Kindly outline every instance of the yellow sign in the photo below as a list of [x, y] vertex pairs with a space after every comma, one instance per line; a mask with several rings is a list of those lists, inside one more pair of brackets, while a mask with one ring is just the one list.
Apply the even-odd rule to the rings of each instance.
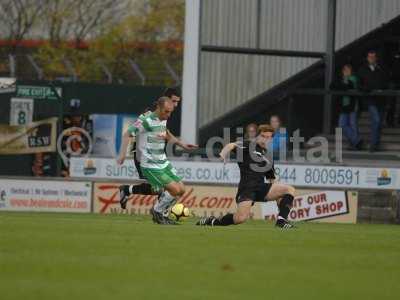
[[35, 122], [25, 125], [0, 125], [0, 154], [27, 154], [41, 152], [56, 152], [56, 140], [57, 118], [50, 118], [41, 121]]

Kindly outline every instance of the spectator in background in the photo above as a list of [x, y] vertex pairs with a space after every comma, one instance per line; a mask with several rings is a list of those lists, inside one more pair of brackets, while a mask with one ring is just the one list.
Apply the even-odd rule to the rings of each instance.
[[53, 174], [53, 169], [51, 161], [52, 161], [50, 153], [35, 153], [33, 162], [32, 166], [32, 170], [33, 176], [37, 177], [46, 176], [52, 176]]
[[[357, 114], [358, 110], [358, 102], [356, 97], [347, 95], [338, 97], [338, 103], [339, 115], [338, 126], [342, 129], [345, 136], [349, 141], [351, 145], [351, 150], [361, 150], [362, 146], [362, 141], [359, 135], [358, 130], [358, 126], [357, 122], [358, 118]], [[331, 86], [332, 89], [343, 90], [349, 90], [358, 88], [358, 81], [357, 77], [353, 74], [353, 70], [351, 65], [347, 64], [342, 67], [341, 74], [340, 78], [333, 82]]]
[[245, 139], [254, 139], [257, 135], [258, 128], [257, 124], [253, 123], [246, 125], [245, 135]]
[[[360, 89], [366, 92], [369, 92], [373, 90], [379, 90], [387, 88], [387, 84], [389, 79], [388, 73], [384, 69], [378, 62], [376, 51], [370, 50], [367, 54], [367, 62], [359, 68], [358, 74], [360, 79]], [[370, 153], [371, 152], [377, 151], [379, 146], [380, 140], [382, 115], [385, 105], [385, 99], [381, 97], [371, 96], [367, 96], [365, 100], [368, 107], [368, 111], [370, 115], [371, 123]]]
[[273, 128], [275, 130], [272, 143], [272, 147], [273, 155], [274, 159], [279, 159], [279, 154], [281, 150], [286, 151], [288, 141], [288, 137], [286, 129], [287, 128], [281, 127], [281, 120], [279, 116], [277, 115], [272, 115], [270, 118], [270, 124]]

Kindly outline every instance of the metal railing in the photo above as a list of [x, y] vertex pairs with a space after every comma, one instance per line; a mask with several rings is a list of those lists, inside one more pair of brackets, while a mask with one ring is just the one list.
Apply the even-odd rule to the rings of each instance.
[[[20, 54], [16, 55], [10, 54], [0, 55], [0, 76], [14, 77], [25, 80], [49, 80], [72, 81], [72, 82], [83, 81], [113, 83], [129, 83], [141, 85], [163, 85], [178, 84], [181, 82], [182, 62], [180, 59], [168, 61], [160, 58], [160, 63], [155, 64], [150, 58], [136, 58], [134, 59], [127, 57], [107, 63], [99, 59], [96, 62], [93, 66], [93, 70], [97, 69], [101, 72], [100, 78], [95, 77], [84, 80], [82, 80], [72, 59], [66, 57], [60, 61], [56, 61], [60, 64], [58, 72], [54, 70], [50, 71], [43, 67], [43, 62], [38, 61], [32, 54]], [[121, 64], [121, 60], [127, 62]], [[110, 65], [119, 65], [117, 67]]]
[[329, 94], [329, 95], [344, 96], [350, 96], [369, 97], [373, 96], [384, 97], [395, 97], [400, 96], [400, 89], [390, 89], [378, 90], [374, 90], [367, 92], [359, 90], [347, 90], [343, 91], [337, 90], [329, 90], [314, 88], [306, 88], [304, 89], [296, 89], [289, 92], [289, 97], [296, 95], [312, 95], [319, 96], [317, 95], [323, 96]]

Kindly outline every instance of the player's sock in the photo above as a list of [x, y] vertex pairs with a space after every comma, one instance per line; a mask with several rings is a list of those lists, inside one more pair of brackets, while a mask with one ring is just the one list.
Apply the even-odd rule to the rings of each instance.
[[279, 212], [278, 217], [282, 218], [286, 220], [292, 207], [293, 202], [294, 198], [293, 196], [289, 194], [285, 194], [282, 198], [279, 204]]
[[119, 201], [122, 209], [126, 209], [127, 201], [128, 203], [129, 193], [129, 186], [127, 185], [123, 185], [119, 187], [120, 200]]
[[164, 191], [160, 196], [157, 203], [155, 204], [154, 209], [156, 212], [163, 213], [171, 207], [176, 201], [175, 197], [171, 195], [168, 191]]
[[122, 189], [124, 193], [128, 196], [130, 195], [130, 191], [128, 190], [130, 190], [130, 186], [128, 185], [124, 185], [119, 188]]
[[229, 213], [225, 215], [219, 219], [218, 220], [220, 224], [218, 225], [223, 226], [233, 225], [234, 223], [233, 214], [231, 213]]
[[233, 214], [229, 213], [220, 218], [216, 218], [215, 216], [205, 217], [201, 218], [197, 223], [196, 225], [205, 226], [226, 226], [233, 225], [234, 223]]
[[129, 194], [137, 194], [146, 195], [150, 195], [154, 194], [150, 184], [148, 183], [141, 183], [143, 184], [135, 185], [129, 185]]

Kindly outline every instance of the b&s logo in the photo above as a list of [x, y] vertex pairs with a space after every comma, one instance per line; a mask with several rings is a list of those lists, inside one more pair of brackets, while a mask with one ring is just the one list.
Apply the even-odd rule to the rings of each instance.
[[51, 143], [51, 124], [40, 124], [39, 126], [33, 129], [28, 138], [28, 143], [30, 148], [49, 146]]
[[390, 178], [388, 170], [384, 169], [380, 172], [380, 176], [377, 178], [377, 182], [378, 186], [385, 185], [389, 185], [391, 182], [391, 176]]
[[6, 200], [6, 192], [4, 190], [0, 190], [0, 208], [4, 208], [6, 204], [5, 202]]
[[94, 161], [90, 159], [89, 159], [85, 161], [85, 164], [83, 169], [84, 175], [90, 175], [95, 174], [97, 169], [96, 168], [94, 164]]

